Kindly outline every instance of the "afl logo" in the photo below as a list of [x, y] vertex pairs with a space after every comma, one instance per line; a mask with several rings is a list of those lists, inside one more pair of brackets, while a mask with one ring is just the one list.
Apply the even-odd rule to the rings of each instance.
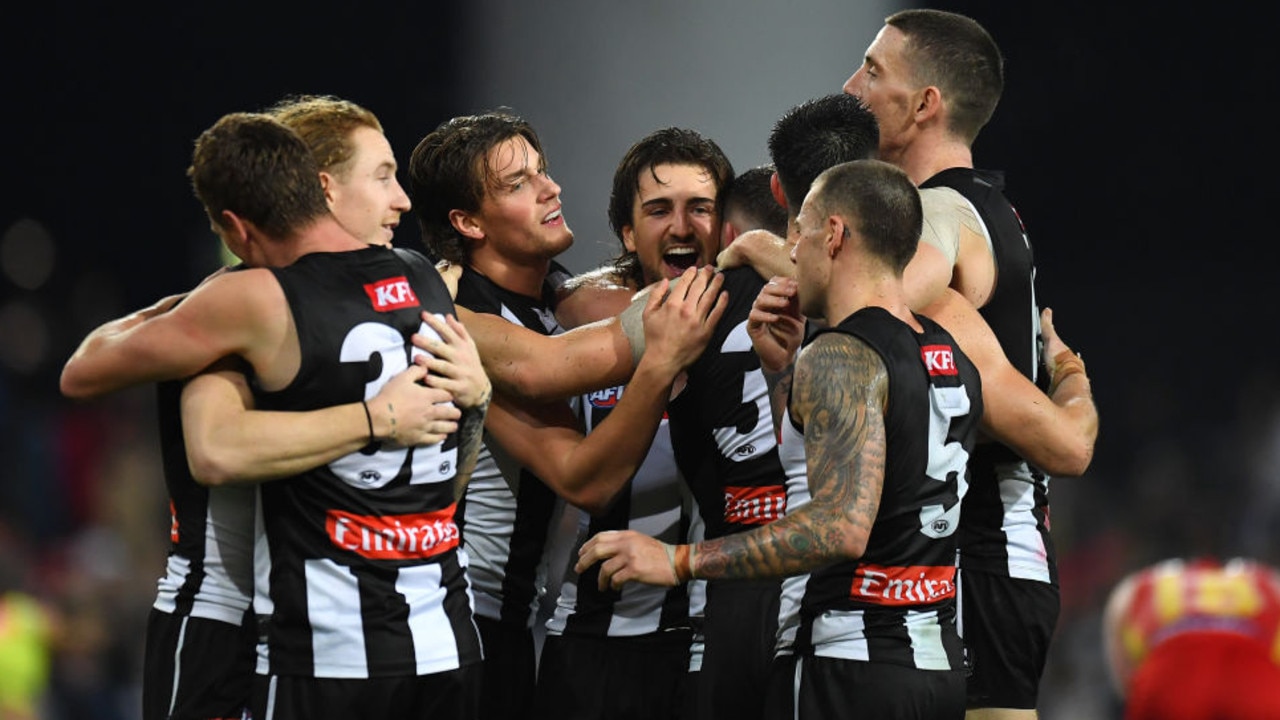
[[364, 484], [369, 485], [376, 484], [381, 478], [381, 473], [376, 470], [364, 470], [359, 473], [359, 481]]
[[622, 391], [622, 387], [615, 387], [602, 390], [594, 391], [588, 395], [588, 399], [592, 407], [599, 408], [611, 408], [615, 406], [621, 397]]
[[748, 443], [738, 447], [734, 452], [735, 455], [740, 456], [749, 456], [755, 454], [756, 450], [753, 444]]
[[449, 474], [452, 468], [451, 462], [446, 460], [440, 463], [438, 471], [440, 475], [445, 475]]
[[938, 519], [933, 522], [931, 526], [932, 531], [940, 535], [945, 535], [949, 528], [949, 521], [946, 519]]

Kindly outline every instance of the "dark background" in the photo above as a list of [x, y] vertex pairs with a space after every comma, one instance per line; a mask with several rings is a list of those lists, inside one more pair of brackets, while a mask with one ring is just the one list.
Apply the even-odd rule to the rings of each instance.
[[[1249, 554], [1276, 562], [1280, 485], [1272, 469], [1280, 448], [1272, 215], [1278, 189], [1271, 175], [1277, 63], [1276, 9], [1235, 1], [1208, 5], [943, 2], [932, 5], [973, 15], [991, 31], [1007, 56], [1005, 98], [974, 148], [978, 166], [1005, 169], [1009, 190], [1035, 246], [1041, 303], [1054, 308], [1059, 331], [1086, 358], [1103, 424], [1094, 463], [1086, 478], [1054, 481], [1054, 531], [1061, 554], [1064, 612], [1046, 686], [1045, 718], [1098, 717], [1114, 709], [1097, 667], [1096, 620], [1102, 597], [1123, 571], [1175, 553]], [[215, 266], [214, 244], [184, 176], [193, 139], [224, 112], [264, 108], [290, 92], [325, 92], [355, 100], [378, 113], [403, 165], [418, 137], [457, 110], [459, 69], [471, 60], [457, 30], [471, 5], [430, 2], [275, 9], [266, 3], [139, 11], [51, 1], [8, 9], [0, 34], [3, 184], [0, 219], [5, 264], [52, 246], [53, 270], [34, 287], [0, 276], [0, 411], [0, 545], [9, 545], [8, 573], [93, 627], [127, 626], [151, 600], [166, 512], [147, 443], [154, 435], [149, 390], [84, 405], [63, 401], [55, 389], [60, 366], [89, 328], [190, 286]], [[76, 697], [122, 692], [134, 676], [129, 646], [108, 637], [62, 665], [113, 659], [95, 683], [61, 677], [63, 703], [49, 712], [75, 718]], [[850, 73], [875, 29], [850, 29]], [[529, 37], [532, 63], [541, 44], [586, 42], [581, 38]], [[399, 245], [418, 243], [411, 214], [397, 233]], [[42, 225], [48, 245], [14, 230]], [[132, 528], [107, 537], [104, 526]], [[602, 28], [600, 42], [621, 28]]]

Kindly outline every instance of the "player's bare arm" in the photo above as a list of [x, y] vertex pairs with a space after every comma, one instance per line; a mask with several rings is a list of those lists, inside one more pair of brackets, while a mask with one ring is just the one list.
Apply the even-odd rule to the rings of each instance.
[[862, 557], [878, 509], [883, 481], [886, 445], [883, 413], [888, 394], [888, 373], [879, 355], [862, 341], [843, 334], [823, 334], [800, 355], [796, 364], [791, 413], [805, 428], [806, 465], [812, 500], [795, 512], [757, 530], [701, 543], [691, 562], [695, 577], [778, 577], [805, 572], [835, 561]]
[[297, 372], [297, 345], [286, 342], [293, 322], [279, 285], [269, 271], [261, 269], [222, 274], [202, 284], [170, 310], [141, 317], [130, 316], [104, 324], [88, 335], [65, 365], [60, 384], [65, 395], [80, 398], [94, 397], [137, 384], [190, 377], [224, 356], [239, 355], [255, 363], [276, 363], [271, 375], [261, 375], [264, 385], [280, 387]]
[[[473, 312], [458, 305], [458, 318], [467, 329], [477, 347], [486, 372], [496, 390], [512, 397], [538, 402], [562, 400], [597, 389], [625, 383], [635, 367], [630, 346], [617, 318], [610, 318], [554, 336], [546, 336], [491, 314]], [[431, 351], [429, 341], [423, 335], [415, 335], [412, 340], [416, 346]]]
[[[1054, 476], [1079, 476], [1086, 471], [1091, 461], [1098, 430], [1098, 417], [1087, 378], [1082, 371], [1079, 378], [1065, 378], [1049, 397], [1011, 364], [994, 334], [971, 304], [956, 292], [949, 290], [924, 312], [947, 330], [978, 369], [982, 379], [983, 411], [981, 427], [984, 434], [1008, 446], [1034, 466]], [[1060, 350], [1066, 347], [1055, 334], [1050, 313], [1046, 344]]]
[[568, 501], [594, 514], [604, 511], [643, 463], [662, 418], [676, 376], [702, 353], [727, 305], [727, 298], [720, 292], [721, 276], [688, 270], [680, 283], [664, 300], [665, 283], [646, 298], [644, 327], [649, 347], [615, 408], [603, 422], [585, 436], [580, 422], [562, 401], [535, 405], [515, 401], [498, 393], [486, 427], [510, 455], [522, 463]]
[[426, 370], [414, 365], [391, 378], [368, 403], [356, 402], [305, 412], [254, 411], [253, 398], [241, 365], [224, 360], [185, 384], [181, 404], [184, 436], [190, 470], [199, 483], [214, 486], [243, 482], [259, 482], [295, 475], [358, 451], [372, 442], [386, 442], [398, 445], [431, 445], [442, 441], [458, 428], [459, 409], [449, 402], [452, 398], [448, 392], [420, 384]]
[[784, 276], [794, 276], [794, 267], [789, 258], [790, 248], [785, 239], [763, 229], [753, 229], [737, 236], [732, 243], [719, 253], [716, 260], [717, 267], [722, 270], [734, 267], [750, 266], [763, 277]]
[[[886, 443], [883, 415], [888, 389], [887, 372], [880, 357], [861, 341], [834, 333], [817, 339], [797, 360], [792, 412], [805, 426], [805, 443], [812, 500], [794, 513], [754, 530], [689, 546], [669, 546], [634, 531], [599, 533], [581, 548], [576, 568], [579, 573], [600, 561], [600, 587], [618, 589], [631, 580], [669, 586], [691, 578], [751, 578], [778, 577], [805, 572], [839, 560], [861, 557], [878, 509], [883, 480]], [[832, 383], [831, 377], [847, 378], [848, 382]]]

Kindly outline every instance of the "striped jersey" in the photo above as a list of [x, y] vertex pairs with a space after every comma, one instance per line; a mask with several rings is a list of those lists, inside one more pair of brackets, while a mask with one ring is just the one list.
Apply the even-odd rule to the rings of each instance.
[[[1057, 584], [1054, 546], [1049, 531], [1049, 478], [1000, 443], [984, 442], [975, 448], [971, 462], [971, 487], [964, 503], [960, 536], [960, 562], [963, 569]], [[1035, 290], [1035, 268], [1033, 250], [1019, 215], [1003, 193], [1004, 179], [1001, 172], [951, 167], [922, 182], [921, 188], [946, 187], [961, 195], [956, 201], [970, 203], [984, 227], [996, 268], [996, 285], [990, 298], [979, 311], [997, 337], [1010, 363], [1035, 383], [1039, 376], [1040, 319]]]
[[[442, 444], [405, 448], [381, 441], [300, 475], [258, 485], [255, 603], [260, 635], [258, 673], [331, 678], [405, 677], [444, 672], [481, 661], [480, 639], [474, 623], [453, 498], [459, 438], [451, 434]], [[352, 252], [307, 254], [289, 267], [272, 270], [284, 291], [297, 332], [301, 359], [297, 375], [285, 389], [267, 392], [251, 382], [258, 408], [274, 410], [310, 410], [372, 398], [393, 375], [407, 368], [418, 350], [409, 341], [412, 333], [435, 334], [420, 318], [424, 311], [439, 315], [454, 311], [447, 289], [427, 258], [407, 250], [372, 247]]]
[[[884, 417], [886, 441], [884, 476], [879, 506], [863, 557], [814, 571], [805, 584], [795, 645], [798, 652], [827, 657], [895, 664], [926, 670], [957, 670], [963, 667], [961, 644], [956, 628], [956, 533], [966, 488], [966, 466], [983, 408], [977, 371], [948, 333], [929, 319], [916, 316], [924, 330], [921, 334], [880, 307], [863, 308], [833, 327], [815, 332], [805, 344], [828, 332], [842, 332], [860, 339], [877, 352], [887, 368], [890, 394]], [[788, 417], [786, 443], [795, 442], [794, 431], [804, 431]]]
[[198, 484], [190, 473], [183, 434], [180, 406], [183, 381], [158, 383], [157, 393], [160, 441], [165, 482], [170, 501], [170, 544], [165, 575], [159, 579], [154, 609], [181, 617], [197, 617], [228, 623], [232, 632], [241, 625], [251, 604], [253, 589], [253, 552], [256, 493], [254, 488], [233, 486], [210, 488]]
[[670, 403], [668, 412], [676, 458], [704, 516], [707, 538], [716, 538], [774, 521], [786, 513], [785, 471], [780, 461], [766, 379], [745, 327], [750, 308], [766, 281], [750, 268], [736, 268], [724, 271], [723, 291], [728, 294], [728, 305], [703, 354], [687, 370], [688, 381], [684, 390]]
[[[661, 423], [644, 461], [628, 484], [603, 515], [595, 517], [577, 507], [567, 505], [565, 512], [576, 519], [577, 534], [569, 539], [572, 545], [554, 613], [547, 623], [548, 634], [621, 637], [689, 627], [689, 603], [685, 584], [669, 588], [630, 582], [620, 591], [597, 589], [599, 563], [580, 576], [572, 569], [579, 547], [600, 531], [631, 529], [671, 544], [688, 542], [692, 499], [675, 463], [667, 419]], [[621, 398], [625, 387], [614, 387], [583, 395], [582, 416], [588, 433], [600, 424]]]
[[[487, 433], [461, 507], [463, 534], [477, 615], [512, 625], [531, 628], [546, 579], [544, 556], [549, 530], [559, 502], [553, 490], [515, 460]], [[456, 303], [474, 312], [492, 314], [542, 334], [553, 335], [563, 332], [552, 311], [554, 293], [550, 280], [564, 273], [555, 262], [542, 297], [534, 298], [510, 291], [467, 266], [459, 279]]]

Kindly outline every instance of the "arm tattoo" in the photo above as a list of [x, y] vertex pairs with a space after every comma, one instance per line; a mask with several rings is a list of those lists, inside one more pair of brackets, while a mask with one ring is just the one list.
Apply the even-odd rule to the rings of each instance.
[[883, 415], [889, 393], [887, 370], [881, 357], [861, 340], [841, 333], [828, 333], [805, 349], [796, 363], [791, 408], [797, 421], [803, 423], [811, 502], [779, 520], [751, 531], [704, 542], [698, 546], [696, 576], [750, 578], [778, 577], [811, 571], [834, 562], [861, 557], [877, 513], [884, 476], [886, 441]]
[[458, 432], [459, 443], [457, 460], [458, 464], [454, 482], [454, 491], [455, 501], [461, 500], [477, 463], [479, 450], [482, 444], [484, 432], [484, 422], [491, 399], [491, 394], [474, 407], [461, 409]]

